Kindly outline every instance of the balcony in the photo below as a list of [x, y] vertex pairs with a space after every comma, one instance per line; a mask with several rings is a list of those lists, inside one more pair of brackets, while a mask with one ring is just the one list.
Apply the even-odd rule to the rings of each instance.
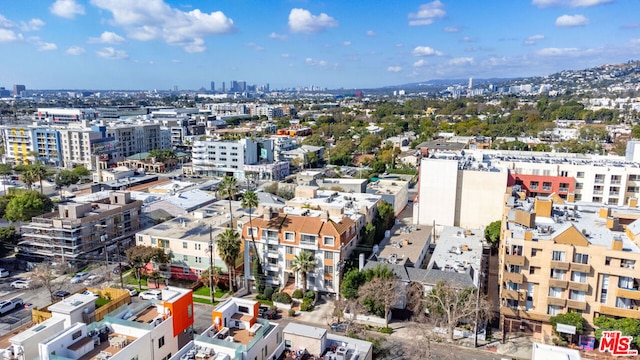
[[605, 181], [605, 179], [603, 178], [595, 178], [594, 183], [601, 184], [603, 184]]
[[570, 267], [570, 264], [566, 262], [562, 261], [553, 261], [552, 259], [550, 266], [553, 269], [558, 269], [567, 271]]
[[576, 271], [585, 273], [589, 274], [591, 271], [591, 266], [590, 264], [572, 263], [571, 264], [571, 271]]
[[547, 299], [547, 303], [548, 305], [552, 305], [564, 307], [566, 306], [566, 299], [557, 298], [553, 297], [548, 297]]
[[564, 187], [560, 187], [559, 190], [559, 192], [561, 192], [565, 193], [569, 191], [569, 188]]
[[636, 300], [640, 300], [640, 291], [632, 289], [617, 288], [616, 292], [616, 296], [619, 297], [631, 299]]
[[501, 307], [500, 310], [501, 314], [507, 317], [519, 317], [519, 312], [518, 310], [507, 307]]
[[503, 272], [503, 281], [507, 282], [509, 281], [514, 283], [521, 284], [525, 281], [524, 280], [523, 274], [519, 273], [514, 273], [506, 272], [507, 271]]
[[636, 319], [640, 317], [640, 312], [636, 309], [632, 309], [622, 308], [600, 305], [599, 310], [600, 314], [614, 316], [632, 318], [636, 318]]
[[589, 285], [586, 283], [582, 283], [578, 282], [570, 281], [568, 285], [569, 289], [571, 290], [575, 290], [579, 291], [588, 292], [589, 289]]
[[524, 266], [525, 262], [525, 258], [524, 256], [512, 255], [505, 255], [505, 264], [507, 265], [511, 265]]
[[555, 287], [559, 288], [566, 289], [568, 285], [568, 281], [564, 280], [555, 279], [551, 278], [553, 279], [549, 279], [549, 286], [551, 287]]
[[593, 194], [596, 195], [603, 195], [604, 191], [602, 190], [593, 190]]
[[567, 307], [570, 308], [585, 311], [587, 307], [587, 305], [585, 301], [581, 300], [574, 300], [571, 299], [567, 300]]
[[503, 289], [502, 292], [502, 298], [506, 299], [510, 299], [520, 301], [524, 301], [525, 297], [524, 291], [522, 290], [515, 290]]

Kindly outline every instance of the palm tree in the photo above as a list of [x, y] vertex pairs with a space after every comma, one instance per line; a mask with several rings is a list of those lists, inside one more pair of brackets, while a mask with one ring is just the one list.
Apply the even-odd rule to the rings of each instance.
[[218, 250], [219, 254], [226, 265], [228, 269], [229, 277], [229, 285], [231, 290], [235, 291], [233, 283], [233, 279], [235, 276], [235, 272], [236, 260], [240, 254], [241, 250], [241, 241], [240, 236], [234, 229], [228, 229], [217, 235]]
[[[253, 191], [248, 191], [243, 194], [241, 201], [241, 205], [244, 209], [248, 209], [249, 216], [249, 220], [250, 228], [252, 225], [252, 210], [258, 206], [258, 199], [257, 194]], [[251, 230], [251, 238], [254, 252], [258, 255], [255, 240], [254, 232]], [[259, 260], [259, 255], [258, 258]]]
[[233, 225], [232, 204], [231, 203], [234, 197], [238, 191], [238, 187], [237, 180], [232, 176], [225, 176], [218, 186], [218, 191], [222, 197], [228, 197], [229, 203], [230, 220], [229, 227], [231, 228]]
[[302, 250], [299, 254], [295, 256], [291, 262], [291, 266], [295, 273], [300, 273], [302, 277], [303, 285], [303, 289], [306, 293], [307, 289], [307, 274], [315, 269], [316, 264], [314, 256], [310, 251]]
[[34, 184], [37, 180], [35, 178], [33, 173], [29, 171], [24, 171], [21, 176], [20, 178], [22, 182], [26, 185], [28, 190], [32, 190], [33, 182]]
[[27, 173], [31, 173], [31, 177], [32, 176], [34, 181], [38, 181], [40, 185], [40, 191], [42, 195], [43, 193], [43, 189], [42, 182], [45, 177], [46, 179], [47, 173], [47, 169], [40, 163], [36, 163], [34, 164], [29, 166]]
[[13, 172], [13, 168], [11, 164], [6, 164], [2, 163], [4, 164], [0, 164], [0, 175], [3, 178], [4, 192], [3, 194], [6, 195], [6, 181], [8, 180], [8, 176], [12, 174]]

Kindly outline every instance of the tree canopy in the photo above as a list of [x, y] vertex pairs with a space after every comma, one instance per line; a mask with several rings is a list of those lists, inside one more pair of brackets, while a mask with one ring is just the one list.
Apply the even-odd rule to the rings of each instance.
[[53, 208], [53, 203], [50, 198], [36, 191], [26, 190], [28, 191], [21, 191], [12, 196], [6, 206], [4, 217], [10, 221], [30, 221], [32, 217], [38, 216], [51, 211]]

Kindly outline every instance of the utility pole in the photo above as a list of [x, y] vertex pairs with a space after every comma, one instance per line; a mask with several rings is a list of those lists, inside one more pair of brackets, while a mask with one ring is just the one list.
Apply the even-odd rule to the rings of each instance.
[[123, 270], [121, 262], [120, 242], [120, 239], [116, 239], [117, 250], [118, 260], [119, 273], [121, 289], [124, 289], [123, 276]]
[[214, 245], [212, 233], [212, 225], [210, 225], [209, 228], [209, 233], [210, 237], [209, 242], [209, 254], [210, 258], [209, 259], [210, 261], [209, 272], [210, 297], [213, 305], [214, 300], [214, 296], [215, 292], [213, 286], [213, 249]]

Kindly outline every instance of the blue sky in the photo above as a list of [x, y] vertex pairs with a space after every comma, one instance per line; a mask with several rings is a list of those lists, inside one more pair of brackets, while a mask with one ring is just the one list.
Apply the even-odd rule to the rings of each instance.
[[481, 0], [390, 1], [218, 0], [0, 0], [0, 86], [10, 87], [14, 84], [24, 84], [30, 89], [169, 89], [176, 85], [181, 89], [209, 88], [210, 81], [215, 81], [217, 87], [234, 80], [260, 85], [269, 83], [272, 89], [312, 85], [331, 88], [369, 88], [435, 79], [506, 77], [545, 75], [565, 69], [579, 69], [607, 63], [617, 63], [640, 59], [640, 2], [636, 0]]

